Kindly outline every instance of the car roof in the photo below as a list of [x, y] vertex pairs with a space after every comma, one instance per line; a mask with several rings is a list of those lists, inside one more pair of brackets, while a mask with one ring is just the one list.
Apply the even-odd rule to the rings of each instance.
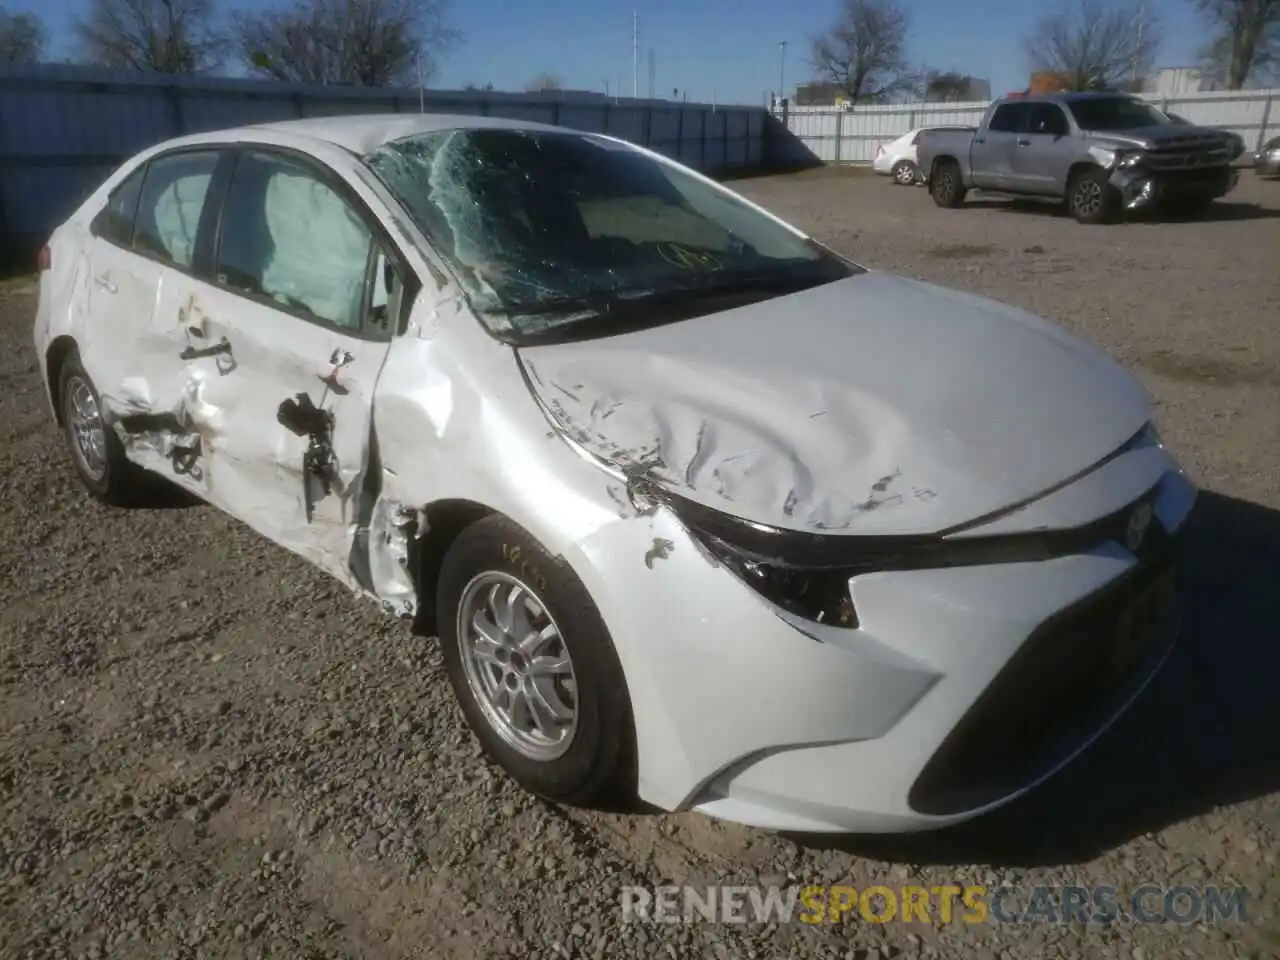
[[1024, 98], [1031, 101], [1044, 100], [1068, 103], [1121, 98], [1126, 99], [1140, 99], [1132, 94], [1123, 92], [1089, 91], [1075, 91], [1071, 92], [1052, 92]]
[[390, 113], [386, 114], [364, 114], [306, 118], [214, 130], [183, 137], [170, 143], [193, 144], [231, 140], [238, 141], [273, 140], [279, 137], [331, 144], [362, 155], [369, 153], [390, 142], [425, 133], [467, 129], [495, 129], [555, 132], [580, 132], [547, 124], [505, 118], [460, 114], [427, 113], [415, 114]]

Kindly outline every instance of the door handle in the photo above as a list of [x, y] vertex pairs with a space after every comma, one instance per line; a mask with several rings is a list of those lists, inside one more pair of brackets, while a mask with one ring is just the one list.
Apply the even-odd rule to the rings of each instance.
[[1017, 146], [1022, 147], [1026, 147], [1031, 145], [1031, 140], [1019, 139], [1017, 142]]
[[225, 336], [218, 343], [206, 348], [196, 348], [188, 346], [179, 355], [182, 360], [190, 360], [218, 355], [231, 353], [231, 345]]
[[111, 281], [109, 274], [96, 275], [94, 279], [95, 284], [109, 293], [115, 294], [119, 288]]
[[978, 144], [985, 143], [985, 138], [979, 137], [974, 137], [973, 142]]

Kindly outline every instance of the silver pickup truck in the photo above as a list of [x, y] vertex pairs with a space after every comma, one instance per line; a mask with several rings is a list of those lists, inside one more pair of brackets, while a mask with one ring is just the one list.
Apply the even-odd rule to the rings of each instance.
[[976, 133], [939, 131], [923, 134], [917, 146], [917, 164], [935, 202], [941, 207], [958, 207], [970, 189], [998, 195], [1065, 201], [1071, 214], [1081, 223], [1104, 223], [1116, 220], [1122, 211], [1157, 205], [1174, 206], [1191, 215], [1204, 214], [1212, 202], [1234, 188], [1239, 174], [1232, 165], [1232, 147], [1226, 133], [1176, 122], [1138, 98], [1122, 94], [1094, 93], [1063, 93], [1036, 97], [1001, 99], [989, 106]]

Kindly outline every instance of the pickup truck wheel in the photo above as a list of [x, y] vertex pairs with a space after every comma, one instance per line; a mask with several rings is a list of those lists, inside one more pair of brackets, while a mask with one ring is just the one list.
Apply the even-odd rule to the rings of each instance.
[[1081, 224], [1099, 224], [1112, 222], [1115, 218], [1119, 203], [1118, 191], [1109, 183], [1108, 173], [1099, 169], [1081, 172], [1071, 179], [1067, 193], [1067, 205], [1072, 216]]
[[894, 183], [899, 185], [910, 186], [917, 182], [919, 175], [918, 169], [915, 164], [907, 160], [902, 160], [895, 164], [891, 171], [892, 176]]
[[967, 190], [963, 187], [959, 165], [954, 160], [945, 160], [936, 162], [929, 183], [930, 193], [938, 207], [955, 208], [963, 203]]

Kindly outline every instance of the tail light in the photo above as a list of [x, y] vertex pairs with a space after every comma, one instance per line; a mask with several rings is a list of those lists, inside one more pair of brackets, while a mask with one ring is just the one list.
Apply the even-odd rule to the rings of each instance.
[[51, 247], [46, 244], [40, 250], [38, 256], [38, 268], [41, 273], [51, 269], [52, 261]]
[[882, 156], [885, 152], [885, 148], [883, 144], [878, 144], [877, 149], [876, 156]]

